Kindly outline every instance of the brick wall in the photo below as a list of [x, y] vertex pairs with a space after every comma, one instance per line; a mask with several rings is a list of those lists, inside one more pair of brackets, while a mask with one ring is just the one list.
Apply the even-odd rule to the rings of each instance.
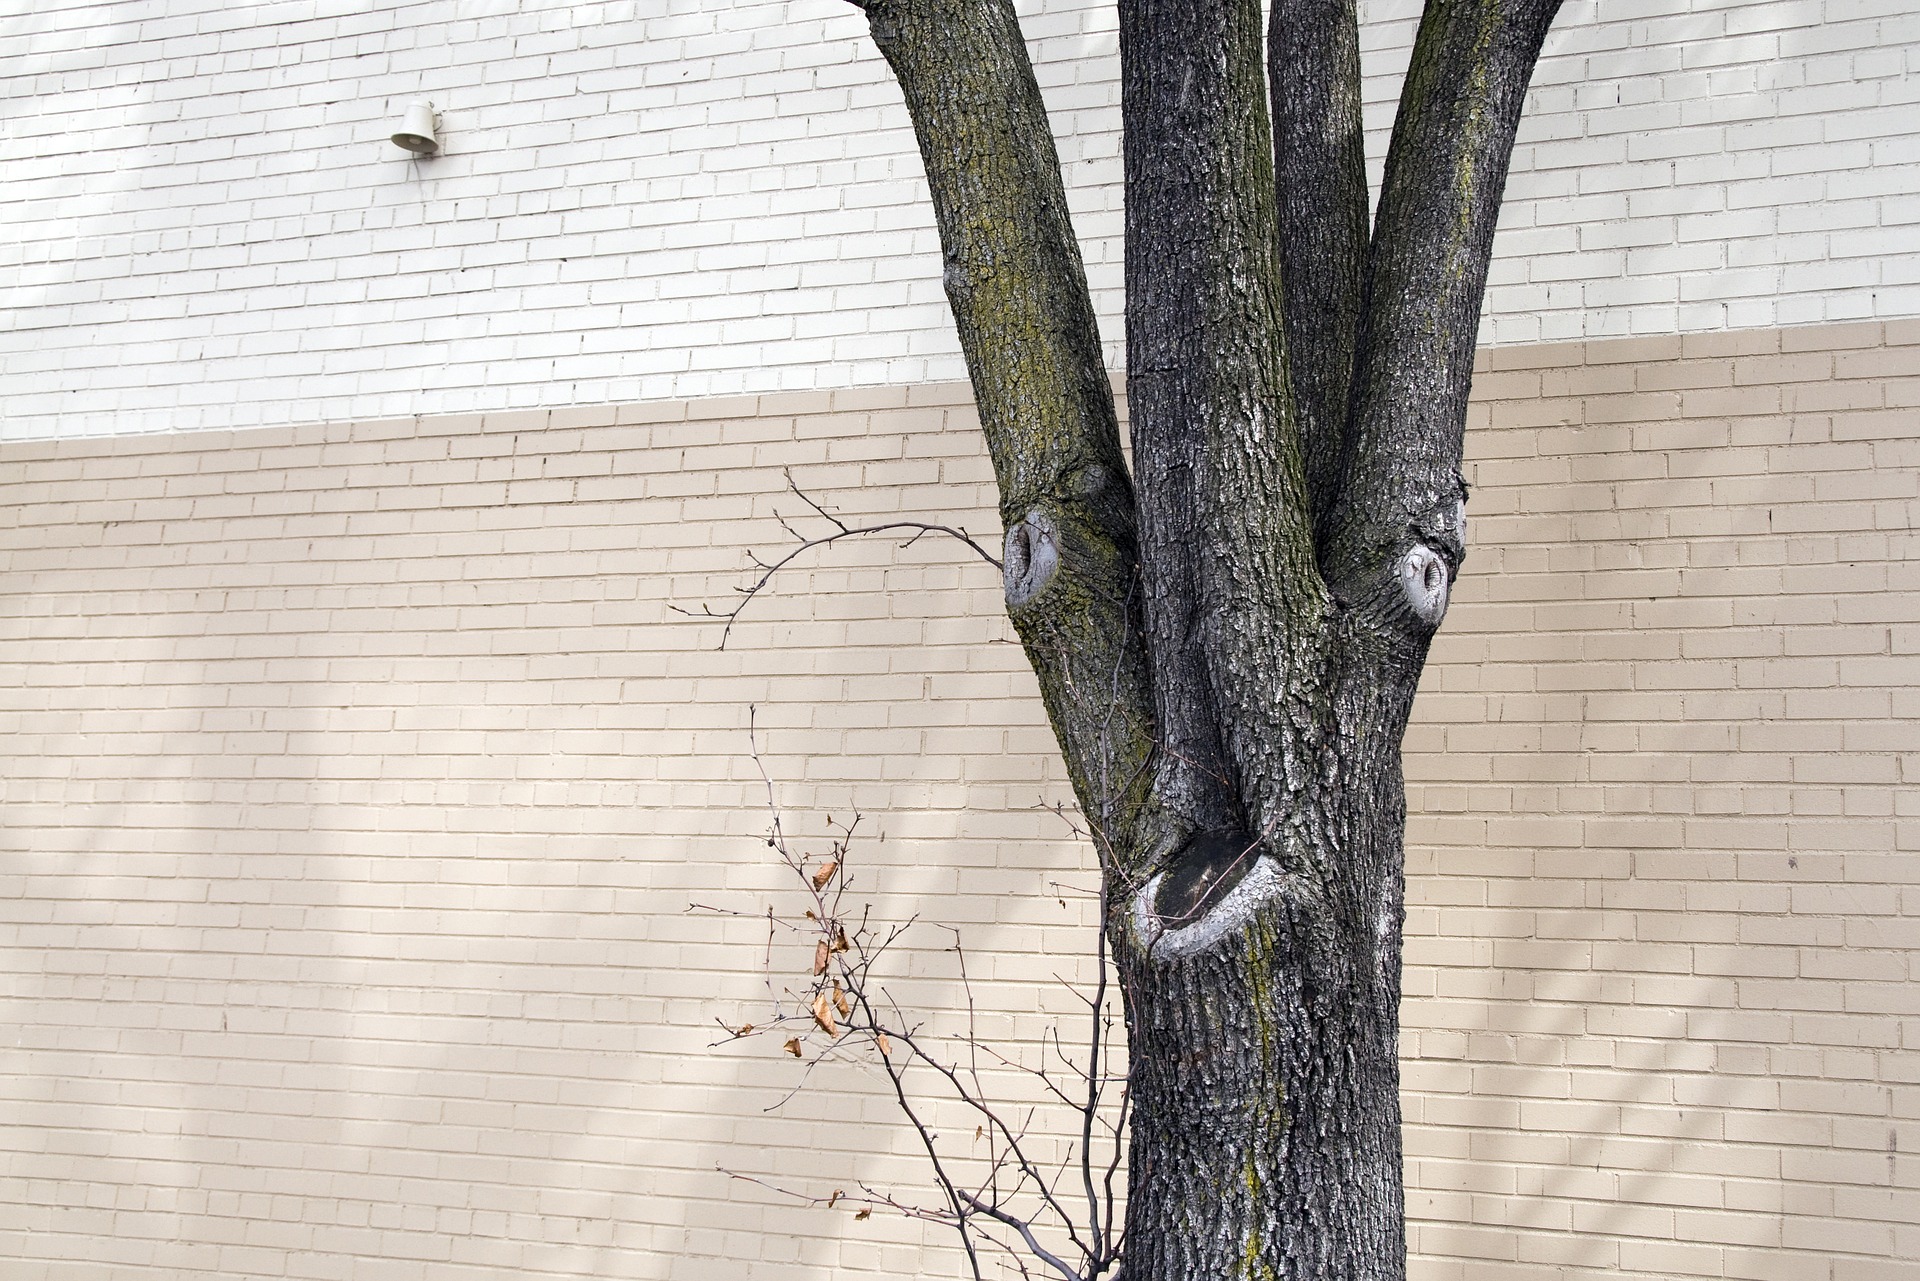
[[[482, 5], [433, 0], [350, 7], [193, 0], [49, 1], [0, 20], [0, 313], [0, 437], [16, 439], [499, 411], [964, 378], [942, 295], [930, 210], [904, 109], [855, 9], [840, 0], [693, 0], [668, 6], [611, 0]], [[1906, 0], [1691, 0], [1654, 6], [1572, 0], [1551, 35], [1516, 151], [1482, 337], [1505, 344], [1920, 315], [1919, 18]], [[1052, 0], [1023, 8], [1114, 368], [1120, 365], [1120, 166], [1115, 15], [1104, 1]], [[1406, 0], [1365, 4], [1369, 142], [1378, 169], [1418, 6]], [[440, 108], [445, 154], [416, 162], [386, 141], [407, 104], [422, 98]]]
[[[766, 903], [793, 904], [764, 844], [767, 793], [748, 748], [749, 706], [787, 828], [816, 849], [830, 817], [864, 814], [854, 867], [878, 914], [960, 926], [984, 1033], [1029, 1058], [1073, 1002], [1053, 977], [1087, 978], [1089, 855], [1040, 804], [1068, 794], [990, 571], [949, 543], [841, 545], [790, 570], [716, 651], [718, 627], [669, 608], [730, 600], [750, 551], [782, 544], [783, 471], [849, 515], [929, 514], [993, 533], [991, 482], [964, 390], [948, 385], [9, 446], [0, 455], [0, 796], [0, 1272], [10, 1280], [587, 1277], [684, 1281], [961, 1274], [945, 1237], [889, 1215], [808, 1209], [715, 1166], [816, 1193], [919, 1178], [912, 1142], [869, 1072], [827, 1063], [774, 1115], [803, 1069], [769, 1042], [712, 1050], [717, 1026], [762, 1016]], [[1893, 1281], [1920, 1276], [1920, 906], [1912, 777], [1920, 752], [1920, 583], [1915, 563], [1920, 328], [1909, 322], [1495, 350], [1484, 356], [1469, 444], [1474, 546], [1407, 739], [1412, 831], [1405, 1051], [1410, 1204], [1419, 1281], [1515, 1277]], [[935, 1015], [964, 1004], [947, 937], [930, 927], [900, 953], [896, 991]], [[747, 919], [688, 916], [691, 901], [747, 912]], [[801, 948], [777, 945], [776, 972], [805, 969]]]
[[1920, 1107], [1920, 1001], [1914, 810], [1920, 583], [1915, 567], [1920, 328], [1833, 327], [1497, 351], [1484, 356], [1469, 443], [1474, 548], [1406, 744], [1417, 850], [1410, 857], [1408, 1024], [1409, 1168], [1429, 1277], [1601, 1276], [1878, 1279], [1920, 1275], [1920, 1169], [1911, 1154]]

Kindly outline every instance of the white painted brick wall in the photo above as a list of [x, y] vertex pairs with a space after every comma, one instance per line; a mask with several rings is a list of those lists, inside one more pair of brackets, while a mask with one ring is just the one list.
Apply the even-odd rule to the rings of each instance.
[[[934, 234], [905, 113], [854, 9], [836, 0], [560, 3], [234, 4], [216, 0], [37, 5], [0, 23], [0, 434], [11, 438], [324, 421], [958, 378], [962, 372], [938, 283]], [[1612, 1], [1573, 0], [1553, 34], [1518, 150], [1482, 337], [1495, 344], [1920, 315], [1920, 23], [1908, 0]], [[1119, 362], [1121, 256], [1116, 42], [1112, 6], [1085, 0], [1022, 4], [1054, 118], [1112, 360]], [[1377, 167], [1413, 28], [1414, 0], [1368, 4], [1369, 109]], [[441, 108], [446, 154], [415, 163], [384, 141], [406, 103], [423, 97]]]

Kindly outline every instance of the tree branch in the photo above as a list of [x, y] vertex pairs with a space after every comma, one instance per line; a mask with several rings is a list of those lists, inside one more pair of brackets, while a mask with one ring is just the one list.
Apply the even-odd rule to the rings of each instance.
[[[1144, 799], [1144, 787], [1121, 796], [1103, 793], [1101, 780], [1139, 778], [1155, 738], [1144, 641], [1129, 599], [1138, 561], [1133, 490], [1122, 454], [1111, 390], [1046, 113], [1010, 0], [870, 0], [865, 5], [873, 38], [900, 82], [926, 169], [944, 256], [944, 280], [998, 482], [1001, 514], [1007, 527], [1004, 577], [1009, 610], [1036, 674], [1084, 812], [1133, 811]], [[1069, 656], [1116, 673], [1113, 716], [1072, 696]]]
[[1029, 1223], [1010, 1214], [995, 1204], [984, 1202], [962, 1190], [959, 1194], [970, 1208], [1015, 1229], [1021, 1236], [1032, 1253], [1057, 1271], [1067, 1281], [1082, 1281], [1080, 1274], [1055, 1255], [1044, 1248], [1036, 1238]]
[[1263, 827], [1284, 798], [1286, 772], [1273, 767], [1299, 735], [1284, 701], [1300, 670], [1314, 665], [1327, 600], [1315, 561], [1298, 422], [1289, 390], [1275, 187], [1258, 0], [1121, 0], [1122, 101], [1126, 143], [1129, 398], [1141, 510], [1146, 609], [1163, 746], [1155, 787], [1186, 827], [1222, 833]]
[[1308, 495], [1317, 525], [1333, 502], [1349, 419], [1351, 385], [1369, 233], [1369, 192], [1366, 174], [1356, 7], [1353, 0], [1273, 0], [1268, 30], [1268, 79], [1272, 105], [1283, 310], [1293, 392], [1299, 417]]
[[1337, 591], [1356, 604], [1367, 605], [1421, 644], [1437, 627], [1464, 552], [1464, 485], [1459, 469], [1477, 328], [1501, 198], [1526, 89], [1559, 0], [1431, 0], [1423, 17], [1399, 107], [1372, 244], [1355, 395], [1354, 431], [1338, 506], [1329, 523], [1322, 561]]
[[776, 516], [782, 526], [799, 544], [774, 562], [761, 561], [757, 555], [752, 556], [755, 566], [763, 572], [752, 585], [739, 589], [739, 598], [731, 609], [717, 610], [705, 605], [696, 611], [670, 604], [669, 609], [684, 616], [725, 620], [717, 650], [725, 648], [733, 626], [757, 595], [766, 589], [777, 574], [803, 554], [846, 538], [907, 531], [912, 534], [900, 544], [904, 549], [929, 533], [955, 538], [997, 569], [1003, 569], [1003, 564], [961, 528], [934, 523], [906, 520], [856, 527], [848, 525], [799, 488], [788, 473], [788, 489], [819, 516], [834, 526], [834, 532], [815, 538], [805, 538], [782, 517]]

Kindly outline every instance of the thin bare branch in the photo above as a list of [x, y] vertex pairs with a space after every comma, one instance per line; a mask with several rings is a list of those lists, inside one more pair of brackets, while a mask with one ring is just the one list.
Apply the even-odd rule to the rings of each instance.
[[1001, 1222], [1017, 1231], [1034, 1254], [1056, 1270], [1068, 1281], [1084, 1281], [1080, 1274], [1044, 1247], [1036, 1238], [1028, 1222], [1021, 1220], [1002, 1210], [998, 1206], [982, 1202], [963, 1191], [960, 1196], [975, 1210]]
[[917, 1135], [931, 1163], [937, 1184], [952, 1206], [956, 1226], [976, 1281], [980, 1281], [980, 1261], [969, 1232], [960, 1191], [949, 1176], [932, 1133], [920, 1117], [905, 1089], [902, 1071], [894, 1065], [890, 1056], [882, 1054], [881, 1065], [892, 1088], [898, 1105]]
[[931, 533], [956, 539], [997, 570], [1003, 569], [1002, 562], [965, 531], [963, 527], [913, 520], [898, 520], [863, 526], [850, 526], [801, 489], [788, 474], [787, 479], [789, 490], [823, 519], [835, 526], [832, 532], [812, 539], [804, 536], [776, 512], [776, 519], [785, 531], [798, 541], [798, 545], [773, 562], [764, 561], [756, 554], [749, 556], [754, 566], [762, 572], [752, 585], [735, 589], [740, 597], [730, 609], [717, 610], [706, 604], [695, 610], [672, 604], [668, 608], [686, 617], [725, 620], [717, 650], [725, 648], [733, 627], [745, 610], [782, 570], [806, 553], [851, 538], [908, 531], [912, 534], [900, 544], [904, 550]]
[[1083, 1180], [1096, 1259], [1103, 1261], [1107, 1253], [1107, 1226], [1102, 1214], [1102, 1206], [1095, 1189], [1092, 1160], [1093, 1129], [1099, 1110], [1103, 1085], [1100, 1074], [1100, 1055], [1108, 1029], [1102, 1024], [1108, 982], [1108, 966], [1106, 932], [1108, 881], [1104, 876], [1101, 881], [1099, 922], [1096, 928], [1096, 949], [1097, 989], [1091, 1003], [1088, 1065], [1086, 1072], [1087, 1094], [1081, 1110], [1081, 1130], [1080, 1153]]

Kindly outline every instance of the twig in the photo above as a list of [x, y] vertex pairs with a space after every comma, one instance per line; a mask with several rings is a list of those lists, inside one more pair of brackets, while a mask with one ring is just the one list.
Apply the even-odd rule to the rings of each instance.
[[819, 516], [835, 526], [832, 533], [808, 539], [776, 513], [776, 519], [785, 531], [798, 541], [798, 545], [776, 561], [769, 563], [752, 556], [754, 566], [762, 571], [758, 579], [749, 587], [735, 589], [741, 597], [730, 610], [716, 610], [704, 604], [697, 610], [670, 604], [669, 609], [684, 616], [725, 620], [718, 648], [724, 651], [734, 624], [752, 601], [782, 569], [807, 552], [847, 538], [912, 530], [912, 535], [901, 543], [901, 548], [909, 547], [928, 534], [939, 534], [953, 538], [964, 544], [997, 570], [1003, 569], [1002, 562], [960, 527], [912, 520], [901, 520], [866, 526], [849, 526], [798, 487], [789, 471], [786, 475], [789, 490]]

